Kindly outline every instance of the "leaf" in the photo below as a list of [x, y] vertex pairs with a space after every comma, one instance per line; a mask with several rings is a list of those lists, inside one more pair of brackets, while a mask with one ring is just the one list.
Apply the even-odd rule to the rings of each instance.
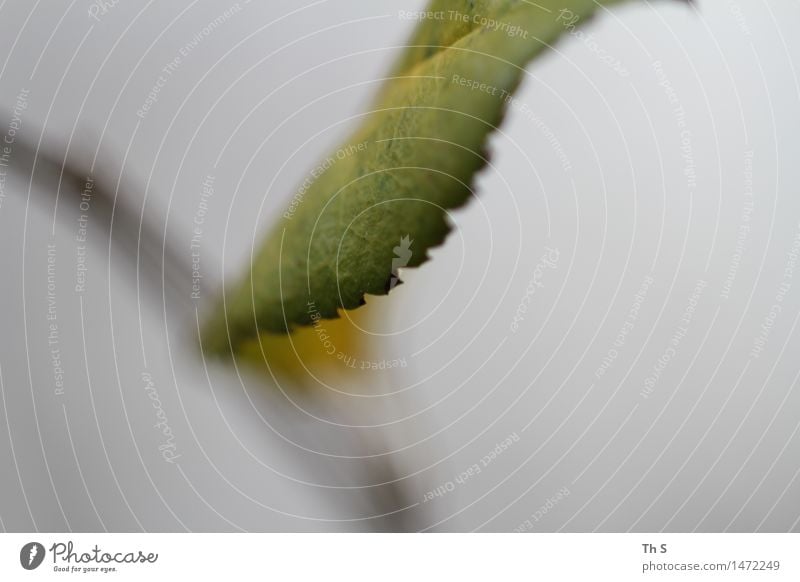
[[516, 0], [434, 0], [427, 9], [434, 16], [421, 21], [361, 126], [350, 139], [320, 165], [325, 168], [308, 187], [300, 189], [255, 256], [249, 273], [232, 292], [228, 292], [203, 329], [202, 340], [205, 353], [237, 351], [243, 344], [265, 332], [282, 334], [324, 319], [338, 317], [340, 308], [353, 309], [365, 303], [364, 294], [384, 295], [396, 284], [398, 267], [416, 267], [428, 259], [427, 250], [442, 243], [450, 230], [445, 213], [470, 199], [472, 178], [486, 163], [485, 145], [489, 135], [501, 121], [508, 101], [522, 79], [525, 65], [576, 23], [590, 17], [600, 6], [620, 0], [540, 0], [536, 3]]
[[348, 393], [351, 389], [350, 377], [384, 360], [376, 355], [373, 342], [365, 341], [369, 336], [363, 329], [373, 327], [375, 318], [387, 310], [380, 300], [387, 298], [372, 297], [366, 305], [337, 319], [323, 320], [313, 326], [299, 326], [290, 334], [261, 333], [257, 338], [244, 340], [237, 346], [237, 356], [242, 361], [262, 372], [265, 378], [273, 377], [281, 386], [288, 379], [287, 386], [293, 390], [320, 386], [329, 387], [342, 386]]

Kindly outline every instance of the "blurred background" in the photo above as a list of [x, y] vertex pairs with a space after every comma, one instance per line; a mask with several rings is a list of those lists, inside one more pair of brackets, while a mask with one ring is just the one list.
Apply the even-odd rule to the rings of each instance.
[[[408, 13], [424, 8], [424, 1], [277, 0], [267, 3], [83, 1], [48, 3], [7, 0], [0, 4], [0, 111], [6, 143], [0, 147], [0, 528], [7, 531], [375, 531], [797, 531], [800, 527], [799, 344], [800, 160], [800, 4], [787, 0], [700, 0], [696, 3], [631, 1], [576, 29], [530, 66], [503, 127], [491, 140], [492, 165], [478, 177], [476, 199], [450, 216], [457, 228], [424, 266], [401, 273], [405, 283], [374, 303], [382, 316], [369, 322], [372, 365], [333, 384], [300, 389], [269, 375], [201, 359], [195, 347], [198, 324], [222, 288], [246, 271], [253, 249], [314, 166], [352, 130], [416, 22]], [[101, 189], [118, 202], [104, 206]]]

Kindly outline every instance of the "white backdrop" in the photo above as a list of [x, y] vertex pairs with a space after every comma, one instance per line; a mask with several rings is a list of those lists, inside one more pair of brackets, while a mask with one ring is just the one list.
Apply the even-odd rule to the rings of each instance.
[[[0, 423], [0, 525], [7, 530], [360, 530], [394, 527], [376, 515], [374, 465], [390, 461], [402, 495], [383, 504], [407, 516], [406, 527], [437, 530], [796, 531], [800, 517], [800, 394], [796, 388], [800, 286], [794, 274], [800, 223], [800, 84], [798, 80], [800, 5], [786, 0], [702, 0], [695, 4], [635, 1], [599, 16], [533, 64], [501, 130], [491, 141], [492, 166], [477, 180], [478, 198], [452, 215], [457, 229], [423, 267], [403, 273], [406, 284], [391, 293], [375, 348], [382, 358], [406, 358], [408, 367], [372, 376], [347, 390], [383, 397], [338, 397], [344, 417], [317, 419], [322, 410], [301, 410], [259, 379], [199, 360], [189, 348], [194, 322], [126, 267], [123, 257], [136, 250], [111, 245], [100, 224], [87, 224], [86, 290], [75, 292], [79, 249], [75, 191], [64, 184], [55, 213], [51, 182], [8, 171], [0, 199], [2, 411]], [[175, 235], [188, 265], [191, 224], [199, 212], [203, 180], [214, 177], [202, 234], [203, 297], [211, 298], [224, 275], [234, 277], [246, 268], [252, 244], [277, 216], [315, 163], [348, 133], [415, 23], [399, 13], [423, 7], [419, 1], [280, 1], [267, 4], [195, 2], [98, 4], [7, 1], [0, 4], [0, 108], [30, 141], [66, 143], [98, 156], [97, 169], [143, 186], [124, 193], [146, 216]], [[166, 420], [173, 437], [167, 462], [157, 423]]]

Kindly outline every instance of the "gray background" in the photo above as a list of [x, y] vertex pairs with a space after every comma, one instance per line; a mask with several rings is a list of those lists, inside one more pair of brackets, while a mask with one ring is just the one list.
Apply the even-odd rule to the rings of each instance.
[[[800, 4], [791, 1], [703, 0], [695, 4], [637, 2], [611, 10], [580, 30], [591, 39], [568, 36], [532, 66], [501, 133], [491, 138], [492, 166], [478, 178], [478, 199], [452, 215], [455, 233], [383, 303], [387, 317], [374, 325], [376, 358], [407, 358], [407, 368], [363, 374], [337, 389], [317, 399], [286, 395], [264, 378], [199, 360], [190, 348], [195, 314], [163, 300], [158, 286], [137, 277], [122, 258], [136, 250], [110, 243], [100, 224], [89, 224], [88, 286], [84, 294], [74, 292], [76, 250], [75, 192], [63, 185], [55, 227], [50, 185], [21, 172], [8, 176], [0, 209], [0, 389], [0, 527], [6, 530], [359, 530], [382, 529], [580, 531], [797, 531], [800, 518], [800, 406], [797, 321], [800, 314], [800, 284], [786, 260], [800, 229], [800, 85], [798, 81]], [[233, 4], [210, 2], [141, 3], [121, 0], [96, 21], [88, 17], [89, 3], [6, 1], [0, 4], [0, 110], [10, 111], [21, 89], [30, 90], [22, 131], [32, 142], [70, 144], [70, 152], [97, 153], [97, 169], [136, 186], [123, 191], [132, 205], [176, 237], [187, 263], [189, 234], [206, 175], [216, 176], [202, 240], [203, 297], [211, 299], [224, 275], [233, 278], [248, 266], [250, 251], [318, 159], [348, 134], [414, 24], [398, 11], [422, 8], [421, 1], [244, 2], [184, 57], [143, 120], [136, 114], [165, 64]], [[47, 244], [55, 244], [57, 323], [66, 389], [56, 395], [48, 335]], [[181, 456], [176, 464], [163, 461], [154, 410], [140, 375], [150, 372]], [[666, 350], [700, 280], [705, 282], [686, 332], [647, 399], [641, 395], [644, 382]], [[647, 276], [653, 279], [631, 331], [605, 375], [596, 375]], [[509, 327], [546, 247], [559, 249], [556, 267], [546, 269], [516, 334]], [[519, 439], [464, 483], [454, 481], [511, 434]], [[750, 354], [783, 284], [788, 286], [759, 358]], [[752, 154], [752, 215], [740, 240], [747, 189], [745, 157]], [[685, 115], [684, 137], [663, 82], [666, 78]], [[629, 73], [623, 76], [600, 60], [597, 50], [619, 59]], [[373, 517], [387, 508], [401, 511], [402, 522]], [[425, 503], [426, 493], [441, 487], [448, 492]]]

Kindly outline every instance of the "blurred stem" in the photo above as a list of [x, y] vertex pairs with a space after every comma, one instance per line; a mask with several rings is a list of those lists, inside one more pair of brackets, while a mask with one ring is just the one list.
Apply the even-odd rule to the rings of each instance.
[[[76, 195], [87, 189], [87, 183], [91, 183], [91, 214], [93, 223], [100, 225], [106, 233], [124, 252], [120, 253], [127, 262], [129, 270], [143, 276], [137, 278], [139, 286], [152, 290], [161, 290], [159, 300], [164, 301], [165, 312], [177, 316], [183, 321], [194, 320], [196, 305], [190, 298], [192, 275], [190, 256], [176, 241], [175, 234], [158, 223], [151, 213], [145, 212], [144, 203], [135, 205], [133, 192], [143, 192], [144, 188], [130, 179], [123, 180], [122, 171], [116, 173], [105, 166], [99, 171], [91, 161], [95, 156], [86, 144], [59, 147], [51, 141], [44, 141], [37, 147], [19, 132], [14, 138], [11, 162], [12, 170], [39, 183], [41, 187], [30, 191], [48, 193], [51, 204], [60, 204], [59, 221], [76, 216], [80, 199]], [[387, 456], [372, 457], [364, 463], [364, 480], [371, 485], [364, 488], [376, 515], [384, 516], [371, 521], [371, 527], [378, 531], [411, 531], [415, 529], [408, 512], [399, 510], [410, 505], [407, 492], [393, 464]], [[358, 456], [369, 457], [372, 450], [381, 445], [373, 430], [368, 438], [363, 429], [353, 427], [351, 440]], [[0, 118], [1, 126], [8, 127], [8, 115]], [[285, 353], [277, 357], [285, 359]]]

